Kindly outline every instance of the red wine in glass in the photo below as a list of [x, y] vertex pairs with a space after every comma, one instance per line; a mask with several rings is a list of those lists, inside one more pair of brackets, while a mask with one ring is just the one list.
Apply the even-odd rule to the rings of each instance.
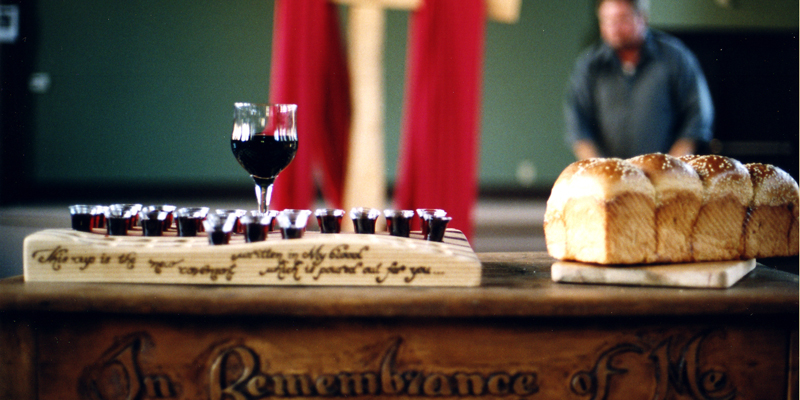
[[279, 173], [288, 166], [297, 153], [298, 145], [295, 116], [297, 106], [293, 104], [272, 104], [234, 103], [234, 120], [231, 141], [231, 149], [238, 162], [252, 177], [256, 185], [256, 192], [259, 203], [259, 212], [266, 213], [269, 209], [272, 187]]

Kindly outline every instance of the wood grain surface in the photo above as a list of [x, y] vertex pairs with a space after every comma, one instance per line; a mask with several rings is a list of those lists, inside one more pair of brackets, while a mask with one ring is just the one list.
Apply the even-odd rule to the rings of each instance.
[[550, 265], [555, 261], [543, 253], [483, 253], [481, 286], [446, 288], [410, 287], [307, 287], [175, 285], [103, 283], [24, 282], [20, 277], [0, 281], [0, 399], [149, 399], [386, 398], [403, 399], [435, 398], [554, 399], [797, 399], [798, 276], [760, 265], [728, 290], [661, 288], [555, 283], [550, 277]]
[[169, 313], [215, 315], [369, 316], [440, 317], [537, 316], [671, 315], [777, 313], [797, 311], [798, 289], [798, 276], [760, 265], [734, 286], [724, 291], [697, 289], [627, 287], [610, 285], [585, 285], [553, 283], [550, 274], [550, 265], [556, 261], [543, 252], [520, 253], [477, 253], [482, 265], [480, 286], [473, 288], [309, 287], [298, 288], [179, 285], [92, 283], [23, 282], [21, 277], [0, 280], [0, 309], [10, 311], [33, 311], [45, 309], [54, 311], [77, 312], [88, 311], [118, 313]]
[[317, 231], [307, 231], [298, 239], [281, 239], [281, 232], [271, 232], [267, 240], [250, 243], [245, 242], [243, 235], [231, 235], [226, 245], [211, 245], [207, 236], [188, 237], [168, 236], [146, 237], [140, 235], [111, 236], [96, 232], [82, 232], [66, 229], [47, 229], [25, 237], [23, 252], [24, 279], [28, 282], [101, 282], [218, 285], [360, 286], [476, 286], [480, 283], [481, 264], [463, 233], [454, 229], [447, 229], [442, 242], [425, 240], [419, 232], [412, 232], [409, 237], [392, 236], [384, 232], [373, 234], [321, 234]]
[[724, 324], [719, 321], [651, 321], [641, 324], [611, 320], [604, 323], [590, 320], [556, 324], [551, 321], [499, 320], [481, 324], [471, 321], [296, 318], [261, 319], [193, 318], [94, 318], [84, 314], [68, 321], [56, 317], [38, 324], [37, 396], [40, 400], [59, 399], [171, 398], [180, 399], [340, 398], [350, 397], [385, 398], [410, 398], [663, 399], [780, 399], [786, 396], [788, 331], [785, 327]]

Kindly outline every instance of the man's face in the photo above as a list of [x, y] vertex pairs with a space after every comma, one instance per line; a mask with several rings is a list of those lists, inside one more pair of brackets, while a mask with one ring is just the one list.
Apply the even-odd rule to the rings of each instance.
[[628, 2], [620, 0], [610, 0], [602, 3], [598, 9], [598, 17], [601, 36], [606, 43], [611, 47], [615, 49], [622, 49], [639, 46], [643, 40], [646, 29], [646, 20], [645, 16], [635, 10]]

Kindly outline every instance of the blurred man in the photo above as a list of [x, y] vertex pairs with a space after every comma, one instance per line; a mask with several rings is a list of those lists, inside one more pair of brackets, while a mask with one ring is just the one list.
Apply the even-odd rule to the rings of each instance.
[[576, 157], [580, 159], [595, 157], [617, 157], [626, 158], [641, 154], [660, 152], [677, 156], [694, 153], [700, 144], [710, 141], [712, 136], [713, 106], [705, 78], [696, 58], [678, 39], [648, 27], [647, 0], [598, 0], [596, 8], [602, 42], [593, 46], [579, 58], [571, 77], [565, 105], [566, 137]]

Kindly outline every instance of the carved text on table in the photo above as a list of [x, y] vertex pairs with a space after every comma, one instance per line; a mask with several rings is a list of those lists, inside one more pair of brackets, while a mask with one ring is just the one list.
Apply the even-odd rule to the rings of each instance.
[[[392, 339], [374, 361], [374, 369], [354, 370], [345, 367], [319, 373], [285, 372], [273, 368], [268, 354], [259, 354], [256, 347], [241, 341], [208, 349], [203, 354], [209, 354], [203, 381], [210, 400], [248, 400], [281, 397], [348, 397], [357, 396], [482, 397], [535, 398], [544, 387], [555, 388], [572, 398], [604, 400], [609, 398], [609, 388], [630, 371], [617, 365], [616, 360], [626, 356], [644, 357], [649, 361], [655, 383], [652, 399], [667, 399], [676, 395], [699, 400], [732, 400], [738, 394], [723, 366], [706, 366], [700, 362], [704, 342], [715, 335], [723, 335], [722, 331], [709, 330], [699, 333], [684, 341], [670, 335], [654, 346], [636, 342], [622, 342], [600, 351], [591, 368], [574, 371], [566, 381], [542, 381], [540, 372], [552, 366], [544, 359], [526, 368], [493, 368], [487, 372], [465, 366], [451, 366], [446, 372], [427, 368], [407, 368], [397, 362], [398, 353], [405, 342], [399, 337]], [[142, 365], [140, 354], [153, 345], [153, 340], [147, 333], [135, 333], [121, 340], [98, 360], [84, 369], [79, 385], [82, 398], [94, 400], [156, 398], [179, 398], [182, 385], [192, 385], [198, 382], [179, 382], [176, 374], [157, 366]]]

